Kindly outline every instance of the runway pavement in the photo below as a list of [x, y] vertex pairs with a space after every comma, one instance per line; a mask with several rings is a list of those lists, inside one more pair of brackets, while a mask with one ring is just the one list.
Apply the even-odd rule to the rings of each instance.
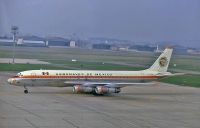
[[72, 88], [52, 88], [46, 87], [30, 88], [30, 94], [23, 94], [23, 88], [10, 85], [7, 84], [7, 78], [14, 74], [12, 73], [0, 72], [0, 128], [200, 128], [200, 88], [184, 87], [166, 84], [162, 83], [154, 86], [128, 87], [123, 88], [121, 93], [107, 96], [95, 96], [87, 94], [72, 94]]

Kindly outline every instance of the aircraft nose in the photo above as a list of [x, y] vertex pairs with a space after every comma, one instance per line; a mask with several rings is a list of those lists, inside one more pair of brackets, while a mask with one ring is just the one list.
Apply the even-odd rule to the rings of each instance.
[[8, 80], [7, 80], [10, 85], [12, 81], [12, 80], [10, 77]]
[[7, 80], [9, 84], [14, 84], [14, 81], [16, 81], [12, 78], [10, 78]]

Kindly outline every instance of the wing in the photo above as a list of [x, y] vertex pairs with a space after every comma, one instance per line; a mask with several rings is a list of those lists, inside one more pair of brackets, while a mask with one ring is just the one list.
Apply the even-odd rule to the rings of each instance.
[[104, 86], [112, 88], [121, 88], [127, 86], [135, 86], [148, 85], [152, 85], [156, 84], [152, 82], [148, 83], [122, 83], [108, 82], [103, 83], [105, 82], [93, 82], [79, 81], [67, 81], [65, 82], [64, 83], [69, 86], [79, 85], [87, 87], [93, 87], [100, 86]]

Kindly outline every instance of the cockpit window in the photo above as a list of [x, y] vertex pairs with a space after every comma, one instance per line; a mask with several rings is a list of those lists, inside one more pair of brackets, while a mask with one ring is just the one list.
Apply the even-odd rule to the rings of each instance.
[[18, 77], [23, 76], [22, 73], [19, 73], [15, 76]]

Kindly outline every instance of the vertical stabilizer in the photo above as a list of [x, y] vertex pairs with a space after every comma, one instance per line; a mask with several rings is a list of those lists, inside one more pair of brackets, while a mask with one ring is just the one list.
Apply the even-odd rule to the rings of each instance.
[[167, 71], [171, 57], [173, 49], [171, 48], [166, 48], [156, 61], [154, 63], [148, 70], [160, 72], [167, 72]]

